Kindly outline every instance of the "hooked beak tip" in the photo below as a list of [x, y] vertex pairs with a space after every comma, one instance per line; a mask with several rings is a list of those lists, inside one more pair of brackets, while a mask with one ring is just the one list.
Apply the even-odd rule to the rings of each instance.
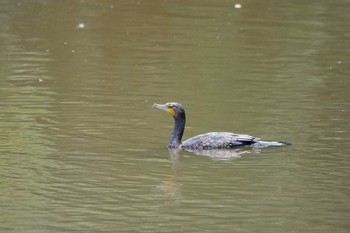
[[159, 106], [159, 104], [155, 103], [152, 105], [152, 108], [158, 108]]
[[168, 107], [166, 105], [160, 104], [155, 103], [155, 104], [152, 105], [153, 108], [157, 108], [163, 110], [168, 111]]

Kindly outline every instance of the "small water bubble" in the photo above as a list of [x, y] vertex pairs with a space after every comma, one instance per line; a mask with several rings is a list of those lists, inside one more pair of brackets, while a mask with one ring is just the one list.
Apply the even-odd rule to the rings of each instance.
[[243, 8], [242, 7], [242, 5], [238, 3], [233, 6], [237, 9]]
[[78, 28], [82, 29], [85, 28], [85, 24], [83, 23], [79, 23], [77, 27]]
[[337, 61], [337, 64], [342, 64], [342, 61]]

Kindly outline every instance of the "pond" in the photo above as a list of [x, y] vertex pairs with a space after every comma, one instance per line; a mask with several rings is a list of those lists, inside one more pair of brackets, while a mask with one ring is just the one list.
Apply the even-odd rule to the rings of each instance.
[[[52, 1], [48, 0], [28, 1], [3, 0], [0, 4], [2, 11], [0, 33], [0, 191], [0, 232], [11, 232], [262, 232], [348, 232], [350, 228], [350, 146], [349, 142], [350, 96], [350, 25], [349, 2], [344, 0], [308, 2], [272, 1], [129, 1]], [[187, 121], [184, 139], [206, 132], [221, 131], [253, 135], [267, 141], [285, 141], [293, 144], [286, 147], [246, 150], [242, 153], [221, 156], [201, 155], [189, 152], [172, 153], [166, 148], [173, 126], [173, 118], [166, 113], [152, 108], [152, 103], [181, 102], [186, 107]]]

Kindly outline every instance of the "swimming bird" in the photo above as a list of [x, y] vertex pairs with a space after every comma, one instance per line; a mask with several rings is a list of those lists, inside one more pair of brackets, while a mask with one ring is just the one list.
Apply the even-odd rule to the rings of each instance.
[[259, 147], [280, 146], [285, 146], [289, 143], [281, 142], [270, 142], [262, 141], [258, 138], [249, 135], [243, 134], [237, 134], [229, 132], [212, 132], [198, 135], [188, 139], [182, 142], [182, 137], [185, 129], [186, 121], [186, 116], [184, 108], [180, 103], [172, 102], [163, 104], [153, 104], [152, 108], [153, 107], [163, 110], [165, 110], [168, 114], [172, 115], [175, 121], [174, 128], [172, 134], [168, 143], [168, 148], [172, 149], [193, 150], [202, 150], [233, 149], [245, 146]]

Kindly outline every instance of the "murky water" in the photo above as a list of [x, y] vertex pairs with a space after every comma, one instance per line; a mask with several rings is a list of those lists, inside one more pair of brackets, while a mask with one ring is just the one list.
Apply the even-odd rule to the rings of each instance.
[[[242, 1], [242, 8], [235, 8], [235, 1], [4, 1], [0, 3], [0, 134], [0, 232], [276, 232], [348, 232], [350, 228], [349, 92], [350, 76], [350, 26], [349, 1], [288, 2], [284, 1]], [[184, 138], [211, 131], [230, 131], [249, 134], [268, 140], [285, 140], [294, 145], [283, 148], [269, 148], [224, 158], [214, 158], [188, 153], [172, 154], [165, 148], [172, 129], [173, 121], [168, 115], [151, 107], [153, 102], [179, 101], [186, 107], [188, 122]]]

